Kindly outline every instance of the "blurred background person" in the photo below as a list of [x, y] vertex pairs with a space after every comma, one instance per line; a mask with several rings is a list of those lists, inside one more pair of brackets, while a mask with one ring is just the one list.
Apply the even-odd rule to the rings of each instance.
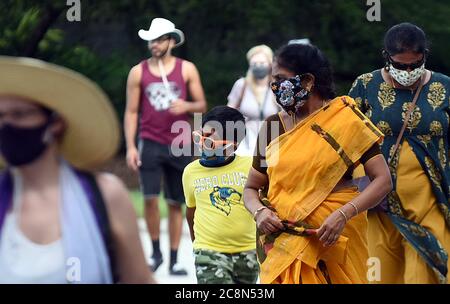
[[[139, 171], [140, 181], [145, 203], [145, 217], [152, 244], [153, 251], [150, 261], [150, 266], [154, 272], [164, 262], [160, 246], [160, 221], [159, 198], [162, 182], [169, 212], [170, 255], [169, 273], [173, 275], [187, 275], [187, 271], [177, 263], [177, 257], [182, 231], [183, 216], [181, 207], [185, 202], [182, 186], [182, 176], [185, 166], [191, 162], [192, 157], [188, 155], [175, 156], [172, 149], [179, 149], [172, 145], [175, 139], [186, 133], [181, 146], [191, 145], [190, 132], [178, 133], [172, 131], [172, 126], [178, 122], [189, 122], [189, 114], [197, 112], [204, 112], [207, 106], [198, 70], [193, 63], [176, 57], [172, 55], [172, 50], [184, 43], [184, 35], [171, 21], [161, 18], [154, 18], [151, 23], [149, 30], [142, 30], [138, 32], [140, 38], [148, 42], [148, 48], [151, 53], [151, 57], [142, 61], [130, 70], [127, 85], [127, 102], [124, 120], [124, 127], [127, 149], [127, 161], [129, 168], [135, 171]], [[139, 150], [136, 146], [136, 136], [139, 131]]]
[[257, 136], [262, 122], [268, 117], [278, 112], [279, 108], [276, 103], [274, 96], [271, 92], [270, 87], [270, 78], [273, 53], [271, 49], [265, 45], [257, 45], [249, 50], [246, 55], [249, 66], [246, 77], [242, 77], [235, 82], [228, 96], [228, 106], [238, 109], [243, 114], [246, 119], [246, 137], [241, 143], [236, 153], [239, 155], [244, 155], [249, 156], [253, 155], [255, 148]]
[[[450, 79], [446, 75], [426, 69], [427, 56], [429, 52], [427, 39], [423, 30], [412, 23], [402, 23], [394, 26], [385, 33], [383, 56], [385, 60], [385, 67], [359, 76], [355, 81], [349, 93], [356, 101], [360, 108], [385, 135], [381, 148], [383, 154], [388, 161], [395, 188], [390, 194], [384, 207], [369, 211], [369, 255], [380, 259], [381, 271], [381, 283], [389, 284], [398, 283], [437, 283], [446, 281], [449, 262], [447, 256], [450, 249], [449, 158], [448, 154]], [[418, 95], [415, 105], [411, 104]], [[400, 134], [404, 125], [404, 135]]]
[[108, 98], [93, 82], [73, 71], [30, 58], [0, 57], [0, 154], [7, 166], [0, 176], [0, 283], [147, 283], [154, 282], [146, 264], [138, 233], [137, 219], [127, 191], [121, 181], [111, 174], [90, 171], [103, 163], [116, 153], [119, 142], [119, 125]]

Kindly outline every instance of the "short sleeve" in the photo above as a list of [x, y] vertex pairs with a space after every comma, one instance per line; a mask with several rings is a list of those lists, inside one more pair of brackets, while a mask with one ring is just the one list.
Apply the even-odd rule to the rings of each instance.
[[364, 164], [374, 157], [382, 153], [380, 147], [378, 143], [375, 143], [375, 144], [361, 156], [360, 162], [363, 164]]
[[234, 84], [227, 98], [228, 100], [228, 104], [226, 104], [230, 107], [236, 108], [239, 102], [239, 100], [242, 94], [242, 90], [244, 89], [244, 78], [239, 78]]
[[190, 166], [186, 167], [183, 173], [182, 179], [183, 189], [187, 208], [194, 208], [196, 207], [196, 203], [195, 199], [193, 185], [191, 177], [190, 179], [191, 174], [189, 174], [189, 167]]
[[360, 75], [353, 83], [348, 95], [353, 98], [361, 111], [361, 112], [366, 113], [366, 106], [364, 101], [366, 100], [366, 90], [364, 86]]

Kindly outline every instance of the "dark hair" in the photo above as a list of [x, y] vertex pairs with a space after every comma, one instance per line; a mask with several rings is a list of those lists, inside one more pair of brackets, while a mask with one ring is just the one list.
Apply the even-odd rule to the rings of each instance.
[[[212, 122], [220, 124], [222, 128], [222, 138], [225, 140], [232, 140], [238, 143], [242, 141], [245, 136], [245, 118], [239, 110], [226, 106], [216, 106], [204, 115], [202, 121], [202, 128], [207, 122]], [[243, 126], [243, 129], [238, 129], [235, 127]], [[234, 127], [231, 130], [230, 127]]]
[[331, 66], [328, 60], [325, 56], [316, 46], [309, 44], [289, 44], [283, 46], [275, 53], [274, 60], [279, 66], [287, 69], [293, 72], [297, 75], [301, 75], [307, 73], [314, 75], [315, 79], [313, 91], [319, 95], [322, 99], [333, 99], [336, 95]]
[[391, 56], [406, 52], [424, 53], [425, 54], [428, 50], [428, 43], [426, 35], [422, 29], [415, 25], [410, 23], [405, 22], [396, 25], [390, 28], [386, 33], [384, 37], [384, 48], [387, 53]]

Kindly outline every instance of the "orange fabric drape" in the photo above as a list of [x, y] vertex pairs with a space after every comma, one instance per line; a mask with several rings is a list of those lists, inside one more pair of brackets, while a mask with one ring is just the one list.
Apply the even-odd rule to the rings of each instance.
[[[381, 139], [382, 133], [357, 109], [353, 100], [349, 97], [338, 97], [300, 123], [291, 130], [270, 143], [267, 149], [268, 172], [269, 180], [268, 199], [280, 218], [293, 223], [301, 221], [318, 228], [329, 214], [351, 200], [358, 194], [356, 188], [345, 189], [335, 193], [330, 193], [349, 167], [358, 162], [360, 158], [370, 147]], [[332, 283], [340, 283], [365, 282], [365, 274], [367, 255], [367, 230], [366, 215], [363, 213], [348, 223], [337, 244], [330, 248], [324, 248], [315, 237], [305, 237], [284, 233], [278, 236], [268, 250], [261, 266], [261, 283], [324, 283], [324, 277], [318, 266], [319, 260], [324, 262]]]

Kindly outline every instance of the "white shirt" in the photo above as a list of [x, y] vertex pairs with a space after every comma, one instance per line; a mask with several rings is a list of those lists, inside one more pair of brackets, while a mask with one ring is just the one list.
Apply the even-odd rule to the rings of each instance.
[[5, 218], [5, 220], [0, 238], [0, 284], [16, 284], [20, 283], [41, 284], [52, 284], [67, 283], [66, 278], [66, 269], [64, 252], [61, 239], [49, 244], [43, 245], [34, 243], [27, 238], [20, 229], [15, 212], [10, 212]]
[[[262, 123], [260, 119], [261, 113], [263, 120], [272, 115], [278, 113], [280, 109], [276, 103], [275, 98], [268, 84], [267, 89], [262, 95], [264, 100], [260, 103], [257, 100], [249, 84], [247, 83], [241, 103], [238, 109], [246, 118], [246, 130], [247, 134], [245, 139], [241, 143], [236, 152], [236, 154], [246, 156], [253, 156], [256, 145], [257, 136]], [[228, 97], [228, 106], [237, 108], [244, 86], [245, 78], [241, 78], [236, 81]]]
[[43, 245], [35, 243], [28, 239], [20, 229], [19, 222], [19, 214], [21, 207], [21, 192], [22, 186], [20, 178], [14, 175], [15, 187], [14, 186], [13, 206], [12, 210], [5, 217], [2, 229], [0, 229], [0, 284], [50, 284], [67, 283], [66, 278], [66, 269], [64, 247], [61, 238], [53, 243]]

